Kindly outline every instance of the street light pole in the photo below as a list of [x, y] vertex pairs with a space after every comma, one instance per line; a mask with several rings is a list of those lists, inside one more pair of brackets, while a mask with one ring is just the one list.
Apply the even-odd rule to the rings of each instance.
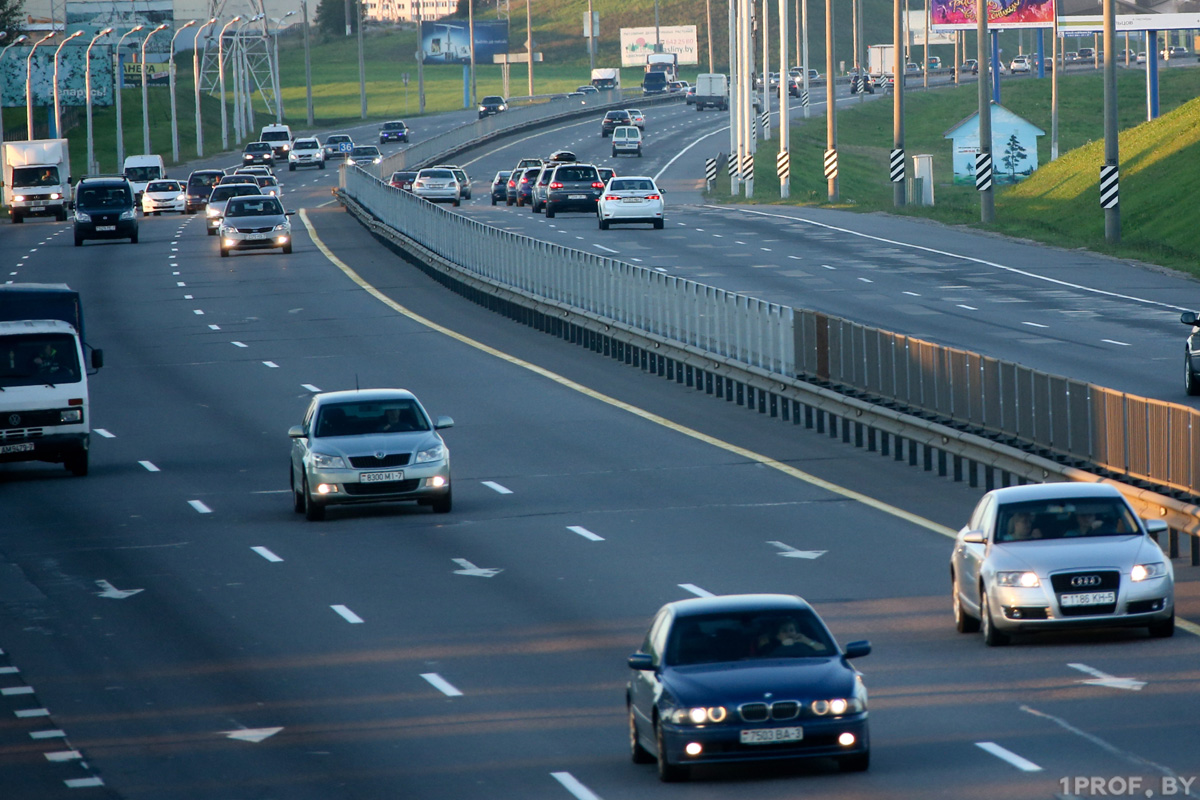
[[37, 47], [51, 38], [55, 36], [57, 32], [51, 31], [33, 45], [27, 58], [27, 76], [26, 81], [27, 109], [27, 139], [34, 140], [33, 97], [31, 75], [32, 77], [32, 60]]
[[197, 157], [203, 157], [203, 134], [201, 114], [200, 65], [200, 55], [199, 50], [204, 28], [211, 26], [216, 22], [216, 18], [212, 18], [198, 28], [193, 47], [193, 68], [196, 136], [196, 149]]
[[170, 97], [172, 148], [172, 161], [179, 162], [179, 148], [177, 114], [176, 93], [176, 83], [174, 67], [174, 56], [176, 39], [182, 31], [195, 25], [198, 20], [191, 20], [177, 30], [171, 40], [168, 64]]
[[276, 123], [281, 124], [283, 120], [281, 93], [281, 89], [279, 77], [279, 65], [278, 40], [279, 28], [283, 20], [293, 15], [297, 12], [293, 10], [286, 13], [283, 18], [271, 19], [276, 25], [275, 33], [273, 37], [273, 59], [274, 63], [273, 76], [273, 87], [276, 103]]
[[[26, 35], [20, 35], [12, 42], [0, 50], [0, 81], [3, 77], [2, 63], [4, 56], [11, 47], [29, 40]], [[0, 103], [0, 175], [2, 175], [4, 162], [3, 150], [4, 132], [2, 116], [2, 103]], [[3, 88], [2, 83], [0, 83], [0, 94], [2, 94]], [[6, 37], [7, 32], [3, 33]]]
[[143, 120], [143, 152], [147, 155], [151, 153], [151, 146], [148, 107], [148, 76], [146, 66], [146, 48], [148, 43], [153, 35], [169, 27], [168, 23], [163, 23], [150, 31], [144, 39], [141, 46], [141, 85]]
[[358, 64], [360, 91], [361, 118], [365, 120], [367, 117], [367, 98], [365, 90], [365, 69], [363, 35], [363, 2], [360, 0], [355, 3], [357, 11], [357, 34]]
[[312, 94], [312, 87], [311, 64], [309, 48], [309, 24], [307, 6], [307, 0], [302, 0], [302, 7], [304, 23], [304, 41], [305, 63], [306, 89], [306, 102], [307, 124], [309, 128], [314, 127], [314, 114]]
[[54, 110], [54, 134], [56, 138], [64, 138], [62, 133], [61, 122], [60, 99], [58, 72], [59, 56], [63, 47], [71, 40], [80, 36], [84, 33], [81, 29], [67, 37], [62, 41], [56, 50], [53, 61], [53, 76], [54, 84], [53, 88]]
[[221, 113], [222, 147], [223, 151], [228, 149], [228, 125], [226, 105], [226, 92], [224, 72], [224, 34], [229, 27], [241, 20], [241, 15], [232, 18], [220, 31], [218, 45], [218, 62], [219, 84], [221, 99]]
[[116, 50], [116, 65], [114, 73], [114, 86], [117, 134], [117, 170], [123, 170], [124, 154], [123, 127], [122, 98], [123, 68], [120, 59], [120, 47], [126, 37], [144, 29], [144, 25], [138, 25], [120, 37]]
[[98, 32], [89, 44], [85, 54], [85, 81], [86, 103], [87, 153], [87, 162], [85, 172], [91, 172], [94, 168], [95, 161], [94, 156], [93, 124], [93, 102], [91, 80], [90, 61], [92, 48], [99, 39], [113, 32], [113, 28], [109, 27]]

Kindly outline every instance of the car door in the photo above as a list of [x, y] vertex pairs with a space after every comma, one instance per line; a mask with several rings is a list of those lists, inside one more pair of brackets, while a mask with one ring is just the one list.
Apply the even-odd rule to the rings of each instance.
[[667, 609], [662, 609], [656, 616], [638, 653], [651, 655], [654, 670], [631, 670], [630, 691], [631, 708], [642, 736], [652, 740], [654, 708], [661, 693], [661, 682], [660, 678], [666, 639], [672, 615]]
[[[972, 515], [967, 525], [956, 537], [954, 558], [955, 562], [955, 589], [963, 600], [964, 607], [973, 614], [978, 615], [981, 600], [979, 590], [979, 577], [994, 535], [996, 512], [996, 505], [993, 498], [985, 496]], [[986, 540], [982, 543], [971, 543], [962, 541], [966, 531], [983, 531]]]

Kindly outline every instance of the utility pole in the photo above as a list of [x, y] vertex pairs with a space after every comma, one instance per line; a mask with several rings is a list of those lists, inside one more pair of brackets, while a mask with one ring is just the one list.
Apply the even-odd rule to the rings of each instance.
[[833, 0], [826, 0], [826, 91], [827, 121], [827, 140], [825, 156], [825, 172], [827, 181], [828, 202], [835, 203], [839, 201], [839, 187], [837, 175], [836, 104], [835, 100], [834, 41], [833, 31], [834, 17]]
[[893, 35], [894, 39], [893, 68], [893, 124], [893, 154], [898, 153], [901, 160], [901, 180], [897, 181], [893, 179], [893, 199], [895, 207], [903, 207], [906, 203], [905, 191], [906, 187], [903, 177], [904, 157], [904, 88], [906, 80], [906, 62], [900, 38], [903, 34], [901, 0], [893, 0]]
[[990, 86], [989, 73], [991, 66], [989, 57], [988, 0], [977, 0], [977, 60], [979, 72], [978, 95], [979, 148], [976, 160], [976, 188], [980, 192], [981, 206], [981, 222], [991, 223], [995, 220], [994, 197], [991, 178], [992, 168], [992, 137], [990, 113]]
[[[1115, 0], [1103, 0], [1104, 25], [1103, 34], [1104, 64], [1104, 122], [1105, 142], [1104, 147], [1105, 161], [1100, 178], [1101, 201], [1105, 217], [1105, 241], [1110, 244], [1120, 243], [1120, 227], [1118, 181], [1119, 153], [1119, 134], [1117, 120], [1116, 72], [1115, 48]], [[1157, 56], [1153, 53], [1147, 52], [1147, 59]]]

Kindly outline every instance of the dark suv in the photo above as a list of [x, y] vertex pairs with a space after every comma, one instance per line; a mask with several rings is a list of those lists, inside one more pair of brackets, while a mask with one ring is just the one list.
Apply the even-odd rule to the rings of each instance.
[[584, 164], [564, 164], [555, 167], [547, 188], [544, 210], [546, 218], [553, 218], [558, 211], [575, 210], [596, 213], [598, 199], [604, 187], [597, 170], [595, 166]]
[[601, 133], [602, 137], [608, 137], [616, 127], [623, 126], [629, 126], [633, 124], [632, 120], [627, 111], [623, 110], [608, 111], [602, 120], [601, 127]]
[[478, 108], [478, 114], [480, 118], [501, 113], [507, 110], [508, 106], [504, 98], [500, 96], [485, 96], [480, 102]]
[[261, 141], [247, 143], [244, 149], [242, 160], [243, 166], [258, 165], [264, 165], [270, 167], [274, 166], [274, 153], [271, 142]]
[[86, 239], [99, 239], [128, 238], [134, 244], [138, 243], [138, 224], [133, 189], [125, 177], [96, 177], [81, 179], [75, 188], [74, 232], [74, 243], [78, 248]]
[[389, 141], [403, 142], [405, 143], [409, 142], [409, 130], [406, 124], [402, 121], [390, 121], [384, 123], [379, 134], [379, 143], [382, 144]]
[[223, 170], [217, 169], [202, 169], [193, 171], [189, 176], [186, 188], [185, 211], [192, 214], [205, 207], [212, 189], [225, 174]]

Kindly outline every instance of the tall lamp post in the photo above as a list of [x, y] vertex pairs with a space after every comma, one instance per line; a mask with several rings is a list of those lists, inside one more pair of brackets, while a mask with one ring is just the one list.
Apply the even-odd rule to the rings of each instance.
[[197, 157], [203, 157], [203, 132], [201, 116], [200, 93], [200, 60], [199, 49], [204, 29], [216, 23], [216, 18], [212, 18], [199, 27], [195, 38], [193, 52], [193, 67], [196, 135], [196, 149]]
[[177, 115], [176, 98], [176, 83], [174, 65], [175, 42], [180, 33], [196, 24], [197, 20], [191, 20], [179, 28], [173, 36], [171, 40], [168, 63], [171, 121], [172, 145], [172, 161], [179, 162], [179, 149]]
[[27, 138], [30, 140], [34, 139], [33, 100], [32, 83], [32, 60], [37, 47], [51, 38], [55, 36], [57, 32], [51, 31], [33, 45], [27, 58], [27, 73], [26, 84], [27, 106]]
[[92, 48], [100, 38], [104, 37], [113, 32], [113, 27], [108, 27], [98, 32], [90, 42], [85, 54], [85, 81], [86, 103], [87, 153], [86, 172], [93, 171], [95, 162], [94, 153], [93, 124], [93, 102], [90, 65], [91, 53]]
[[54, 136], [57, 138], [63, 138], [61, 125], [60, 96], [58, 74], [59, 56], [63, 47], [70, 41], [84, 34], [82, 30], [77, 30], [62, 41], [56, 50], [53, 61], [53, 75], [54, 85], [53, 90], [54, 112]]
[[[20, 35], [12, 42], [0, 50], [0, 78], [3, 77], [2, 65], [3, 59], [9, 48], [22, 43], [28, 40], [27, 35]], [[3, 162], [3, 151], [4, 131], [2, 117], [2, 103], [0, 103], [0, 174], [2, 174]], [[0, 92], [2, 92], [2, 85], [0, 85]]]
[[151, 147], [148, 108], [148, 77], [146, 65], [146, 48], [153, 35], [169, 27], [169, 23], [163, 23], [150, 31], [144, 39], [141, 46], [141, 85], [143, 120], [143, 154], [151, 154]]
[[233, 17], [221, 30], [218, 39], [218, 62], [219, 84], [221, 99], [222, 150], [228, 150], [228, 126], [226, 106], [226, 98], [224, 68], [224, 36], [227, 29], [241, 20], [241, 15]]
[[122, 98], [123, 70], [120, 60], [120, 48], [125, 38], [130, 35], [144, 29], [144, 25], [137, 25], [119, 38], [115, 53], [117, 57], [114, 78], [114, 87], [117, 135], [117, 169], [123, 170], [124, 154], [123, 127]]
[[281, 124], [283, 119], [282, 108], [282, 103], [280, 94], [281, 90], [279, 76], [278, 36], [280, 27], [283, 21], [287, 18], [296, 14], [295, 10], [287, 12], [282, 18], [270, 20], [275, 23], [275, 32], [273, 36], [273, 90], [275, 95], [276, 105], [276, 123]]
[[311, 128], [314, 124], [314, 114], [312, 94], [312, 87], [311, 64], [309, 49], [309, 24], [307, 8], [307, 0], [302, 0], [301, 4], [303, 13], [305, 65], [306, 89], [306, 101], [307, 125]]

